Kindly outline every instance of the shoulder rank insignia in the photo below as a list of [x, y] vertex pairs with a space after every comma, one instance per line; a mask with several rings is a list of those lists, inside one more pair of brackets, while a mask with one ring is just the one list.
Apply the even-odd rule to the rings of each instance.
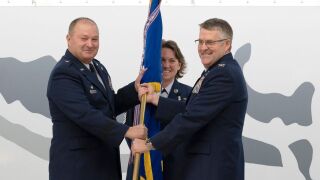
[[218, 64], [218, 67], [225, 67], [225, 64]]

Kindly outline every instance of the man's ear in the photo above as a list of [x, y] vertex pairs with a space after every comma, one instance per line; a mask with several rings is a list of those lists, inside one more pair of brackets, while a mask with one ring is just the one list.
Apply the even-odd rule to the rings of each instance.
[[69, 47], [69, 43], [70, 39], [71, 38], [69, 34], [67, 34], [66, 37], [67, 43]]
[[228, 40], [224, 43], [226, 43], [226, 46], [225, 51], [228, 52], [226, 51], [231, 51], [231, 40]]

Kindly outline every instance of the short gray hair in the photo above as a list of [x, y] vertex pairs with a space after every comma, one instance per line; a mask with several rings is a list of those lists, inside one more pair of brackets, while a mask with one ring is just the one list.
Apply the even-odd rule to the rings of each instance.
[[201, 29], [202, 28], [208, 30], [217, 30], [221, 32], [225, 37], [225, 38], [230, 39], [231, 42], [233, 37], [233, 32], [232, 28], [228, 22], [222, 19], [214, 18], [213, 18], [205, 21], [199, 25]]
[[97, 24], [92, 19], [85, 17], [80, 17], [75, 19], [70, 23], [69, 27], [68, 32], [69, 35], [74, 29], [74, 28], [78, 22], [82, 21], [91, 23], [95, 25], [97, 28]]

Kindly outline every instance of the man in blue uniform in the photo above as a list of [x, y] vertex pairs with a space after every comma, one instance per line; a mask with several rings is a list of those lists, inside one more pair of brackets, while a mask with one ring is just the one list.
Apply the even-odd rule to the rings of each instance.
[[99, 35], [98, 28], [95, 22], [88, 18], [78, 18], [70, 23], [67, 37], [68, 49], [65, 54], [53, 69], [48, 83], [47, 94], [53, 125], [53, 136], [50, 149], [49, 180], [104, 180], [109, 179], [116, 180], [120, 180], [122, 175], [120, 161], [119, 146], [124, 137], [131, 138], [146, 138], [147, 129], [143, 126], [129, 127], [123, 124], [118, 123], [115, 119], [116, 115], [127, 110], [135, 105], [139, 103], [137, 92], [143, 93], [143, 89], [139, 84], [142, 76], [138, 76], [136, 83], [132, 83], [118, 90], [117, 95], [113, 90], [110, 77], [106, 69], [98, 60], [94, 59], [99, 49]]
[[143, 152], [154, 149], [160, 150], [164, 154], [171, 153], [180, 143], [184, 151], [179, 161], [179, 165], [175, 167], [177, 180], [192, 180], [196, 179], [207, 180], [244, 180], [244, 160], [242, 140], [242, 133], [248, 98], [247, 94], [246, 85], [240, 66], [233, 58], [231, 52], [233, 32], [231, 26], [225, 20], [214, 18], [201, 23], [199, 37], [196, 41], [200, 58], [205, 70], [195, 84], [192, 90], [192, 93], [186, 104], [154, 95], [148, 95], [147, 101], [152, 103], [158, 106], [156, 118], [161, 119], [173, 119], [162, 131], [147, 141], [138, 139], [134, 140], [132, 147], [133, 152]]

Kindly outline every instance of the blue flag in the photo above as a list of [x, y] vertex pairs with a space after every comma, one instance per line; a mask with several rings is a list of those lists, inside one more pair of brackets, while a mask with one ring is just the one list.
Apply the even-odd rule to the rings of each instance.
[[[151, 83], [155, 86], [155, 91], [160, 91], [161, 82], [162, 78], [161, 73], [162, 73], [161, 62], [162, 33], [162, 20], [160, 10], [160, 6], [161, 0], [150, 0], [148, 18], [144, 28], [144, 45], [143, 60], [141, 65], [148, 69], [145, 73], [142, 79], [142, 83]], [[160, 152], [155, 150], [147, 153], [141, 154], [140, 166], [139, 171], [139, 180], [163, 180], [162, 171], [162, 156]], [[151, 137], [156, 134], [160, 131], [160, 122], [155, 120], [155, 113], [156, 109], [153, 105], [147, 104], [146, 106], [144, 120], [145, 125], [148, 129], [148, 136]], [[129, 162], [127, 174], [127, 180], [132, 178], [133, 167], [132, 156]], [[139, 124], [138, 119], [138, 115], [139, 109], [135, 109], [134, 125]]]
[[[148, 19], [144, 31], [144, 52], [142, 65], [148, 69], [142, 79], [143, 84], [144, 82], [153, 83], [157, 87], [156, 90], [160, 91], [160, 85], [162, 77], [161, 75], [162, 71], [161, 64], [161, 57], [162, 35], [162, 22], [160, 10], [160, 0], [151, 0], [150, 2]], [[153, 179], [154, 180], [162, 180], [162, 154], [158, 151], [151, 151], [148, 153], [144, 153], [141, 157], [139, 172], [140, 179], [144, 178], [147, 180]], [[151, 137], [160, 131], [160, 122], [155, 120], [155, 108], [153, 105], [147, 104], [145, 112], [145, 125], [148, 129], [148, 136]]]

